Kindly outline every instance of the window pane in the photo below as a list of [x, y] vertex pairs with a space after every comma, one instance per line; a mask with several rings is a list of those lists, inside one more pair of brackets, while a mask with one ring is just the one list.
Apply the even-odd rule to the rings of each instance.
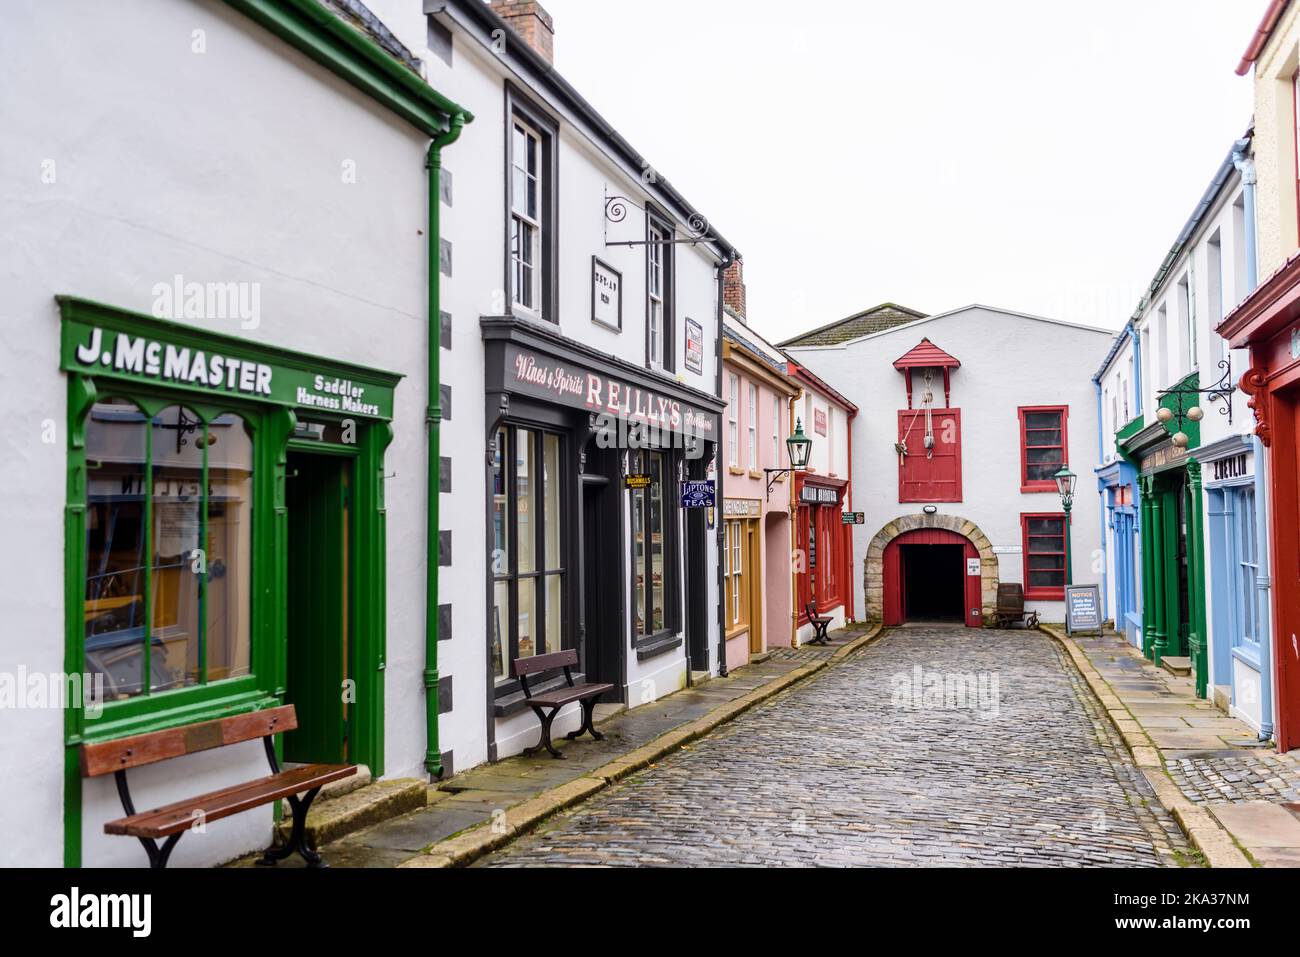
[[665, 460], [661, 454], [652, 454], [651, 459], [652, 486], [650, 490], [651, 500], [650, 506], [651, 562], [652, 587], [651, 591], [652, 613], [652, 632], [659, 632], [666, 628], [664, 514], [664, 482], [666, 478]]
[[1063, 538], [1064, 530], [1064, 520], [1060, 518], [1049, 518], [1045, 519], [1029, 519], [1028, 524], [1028, 531], [1031, 536], [1052, 535]]
[[645, 537], [645, 493], [641, 491], [632, 491], [632, 501], [633, 549], [634, 599], [634, 635], [645, 634], [646, 563], [647, 555]]
[[1062, 425], [1062, 413], [1058, 411], [1052, 412], [1042, 412], [1026, 413], [1025, 417], [1026, 429], [1032, 430], [1039, 429], [1060, 429]]
[[1059, 463], [1050, 463], [1043, 465], [1028, 465], [1026, 470], [1027, 480], [1035, 482], [1052, 482], [1056, 473], [1061, 469]]
[[515, 213], [528, 214], [529, 206], [528, 200], [531, 182], [526, 172], [517, 166], [512, 169], [512, 208]]
[[508, 639], [507, 631], [509, 623], [509, 594], [510, 586], [508, 582], [499, 581], [494, 584], [492, 635], [492, 650], [494, 674], [497, 680], [509, 679], [509, 663], [503, 650]]
[[250, 581], [253, 502], [253, 442], [244, 420], [236, 415], [226, 415], [217, 419], [208, 430], [207, 572], [206, 623], [207, 681], [215, 681], [250, 674]]
[[545, 578], [546, 586], [546, 628], [545, 651], [551, 653], [563, 650], [562, 621], [563, 600], [562, 593], [563, 577], [559, 575], [550, 575]]
[[535, 605], [535, 592], [536, 580], [526, 579], [517, 582], [518, 596], [518, 658], [529, 658], [538, 654], [534, 637], [534, 630], [536, 626]]
[[503, 428], [497, 432], [493, 457], [492, 476], [494, 553], [491, 557], [492, 573], [497, 576], [508, 575], [510, 568], [508, 531], [509, 527], [507, 477], [504, 465], [507, 452], [507, 431]]
[[151, 687], [156, 690], [196, 684], [200, 681], [199, 646], [200, 561], [195, 552], [201, 547], [203, 430], [196, 413], [174, 405], [163, 410], [152, 422], [151, 435], [153, 462], [152, 489], [152, 606]]
[[143, 533], [148, 432], [145, 416], [130, 402], [116, 399], [94, 404], [86, 426], [86, 458], [89, 466], [86, 523], [86, 579], [84, 608], [85, 674], [102, 675], [106, 702], [141, 694], [144, 654], [146, 537]]
[[544, 481], [545, 491], [544, 525], [546, 570], [556, 570], [562, 566], [561, 548], [561, 531], [563, 527], [561, 520], [561, 488], [560, 437], [553, 434], [545, 434], [544, 439], [545, 469]]
[[1053, 464], [1058, 467], [1063, 463], [1062, 452], [1059, 446], [1054, 448], [1027, 448], [1027, 462], [1031, 465]]
[[533, 478], [537, 473], [535, 458], [535, 432], [519, 428], [515, 434], [516, 503], [517, 517], [515, 540], [518, 557], [518, 571], [523, 574], [536, 570], [535, 560], [536, 550], [536, 528], [533, 522], [535, 491]]

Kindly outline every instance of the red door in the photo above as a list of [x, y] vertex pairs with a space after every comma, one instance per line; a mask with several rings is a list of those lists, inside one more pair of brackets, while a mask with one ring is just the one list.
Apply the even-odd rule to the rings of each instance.
[[1297, 534], [1300, 523], [1300, 418], [1297, 407], [1300, 391], [1293, 389], [1271, 394], [1269, 416], [1275, 437], [1272, 465], [1271, 544], [1275, 585], [1274, 596], [1277, 720], [1275, 737], [1281, 752], [1300, 748], [1300, 546]]
[[938, 529], [926, 529], [906, 533], [893, 540], [884, 551], [884, 625], [897, 627], [907, 621], [905, 595], [906, 564], [903, 559], [902, 545], [961, 545], [963, 549], [963, 568], [964, 620], [967, 627], [982, 628], [982, 586], [979, 555], [974, 545], [966, 538], [954, 532]]

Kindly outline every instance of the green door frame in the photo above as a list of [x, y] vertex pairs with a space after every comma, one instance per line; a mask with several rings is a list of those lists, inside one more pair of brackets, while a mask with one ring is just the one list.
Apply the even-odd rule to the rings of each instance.
[[[63, 367], [67, 377], [67, 474], [65, 516], [64, 671], [70, 675], [84, 672], [84, 615], [89, 474], [85, 440], [89, 413], [96, 402], [112, 396], [128, 399], [151, 417], [170, 405], [182, 405], [208, 422], [226, 411], [241, 414], [253, 434], [252, 536], [250, 578], [250, 675], [106, 704], [101, 717], [89, 722], [80, 702], [69, 702], [64, 712], [64, 864], [80, 867], [82, 844], [82, 786], [79, 746], [282, 705], [287, 683], [287, 538], [286, 469], [289, 447], [355, 457], [353, 505], [355, 537], [354, 607], [357, 693], [352, 762], [367, 765], [376, 778], [384, 773], [384, 672], [386, 665], [386, 524], [384, 455], [395, 434], [386, 416], [402, 376], [213, 333], [84, 300], [59, 297], [63, 320]], [[200, 350], [267, 366], [275, 383], [281, 376], [295, 381], [308, 371], [329, 380], [361, 383], [377, 400], [380, 417], [305, 409], [312, 422], [351, 419], [355, 424], [355, 447], [293, 441], [299, 411], [289, 403], [293, 393], [275, 387], [259, 399], [140, 373], [80, 364], [75, 352], [92, 329], [99, 329], [112, 352], [114, 336]]]

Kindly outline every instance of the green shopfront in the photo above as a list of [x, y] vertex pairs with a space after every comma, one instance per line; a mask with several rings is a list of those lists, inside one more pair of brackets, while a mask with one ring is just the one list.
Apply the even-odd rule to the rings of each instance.
[[[1167, 425], [1157, 421], [1120, 441], [1120, 452], [1138, 468], [1141, 505], [1141, 575], [1143, 607], [1142, 648], [1145, 656], [1160, 665], [1168, 658], [1173, 666], [1187, 658], [1199, 697], [1206, 698], [1208, 682], [1208, 652], [1205, 591], [1204, 512], [1201, 465], [1194, 454], [1200, 443], [1199, 425], [1191, 421], [1179, 422], [1176, 418]], [[1186, 447], [1175, 444], [1174, 436], [1180, 429], [1188, 438]], [[1167, 399], [1161, 404], [1172, 408], [1172, 402]]]
[[301, 727], [280, 739], [281, 759], [291, 762], [346, 762], [367, 765], [378, 778], [384, 765], [385, 560], [384, 456], [391, 439], [396, 375], [213, 333], [75, 298], [61, 298], [61, 365], [67, 384], [67, 478], [65, 524], [65, 673], [81, 675], [100, 692], [90, 706], [65, 709], [64, 813], [65, 865], [81, 864], [82, 834], [103, 822], [83, 820], [84, 788], [79, 766], [79, 745], [287, 704], [296, 706]]

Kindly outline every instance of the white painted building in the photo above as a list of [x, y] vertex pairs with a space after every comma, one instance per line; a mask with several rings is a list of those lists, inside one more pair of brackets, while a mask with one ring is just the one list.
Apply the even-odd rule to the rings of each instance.
[[[898, 623], [921, 620], [954, 620], [978, 628], [992, 615], [998, 583], [1020, 583], [1025, 587], [1026, 605], [1049, 621], [1064, 621], [1065, 522], [1053, 475], [1064, 463], [1085, 474], [1096, 455], [1096, 398], [1087, 379], [1104, 354], [1110, 337], [1106, 331], [982, 306], [971, 306], [937, 316], [907, 321], [913, 313], [903, 310], [890, 327], [842, 343], [807, 347], [788, 345], [786, 352], [844, 394], [859, 410], [852, 429], [852, 501], [867, 521], [854, 529], [854, 604], [861, 619]], [[1099, 514], [1095, 495], [1076, 498], [1070, 539], [1075, 585], [1098, 581]]]
[[[6, 501], [6, 621], [24, 640], [0, 642], [0, 676], [99, 673], [108, 679], [102, 714], [35, 701], [6, 710], [0, 745], [1, 864], [143, 866], [137, 841], [103, 834], [105, 822], [124, 816], [111, 776], [82, 777], [81, 745], [296, 704], [300, 730], [283, 738], [284, 762], [365, 764], [375, 778], [411, 778], [460, 770], [537, 743], [538, 719], [523, 709], [509, 659], [574, 647], [588, 676], [608, 679], [633, 708], [718, 668], [720, 614], [716, 531], [677, 503], [678, 478], [708, 478], [720, 422], [719, 265], [737, 253], [490, 9], [480, 2], [281, 0], [274, 18], [253, 0], [55, 5], [24, 0], [8, 10], [0, 42], [6, 139], [0, 155], [6, 401], [32, 414], [6, 418], [0, 437], [24, 477]], [[266, 775], [266, 755], [257, 739], [130, 770], [135, 802], [150, 808]], [[210, 824], [177, 844], [172, 864], [209, 866], [267, 846], [273, 816], [268, 806]], [[600, 447], [605, 425], [638, 425], [638, 449]], [[428, 536], [427, 483], [441, 488], [439, 536]], [[441, 445], [432, 456], [427, 419], [441, 422]], [[441, 391], [429, 390], [431, 355], [441, 366]], [[441, 575], [426, 581], [429, 554], [440, 554]]]

